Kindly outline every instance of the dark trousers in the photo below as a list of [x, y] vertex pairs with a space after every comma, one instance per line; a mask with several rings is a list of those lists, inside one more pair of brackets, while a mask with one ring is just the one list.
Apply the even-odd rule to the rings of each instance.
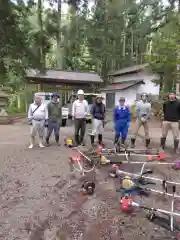
[[55, 139], [57, 139], [58, 141], [59, 137], [60, 125], [59, 121], [57, 121], [49, 120], [48, 123], [48, 130], [47, 137], [49, 138], [51, 135], [54, 130]]
[[[84, 137], [86, 129], [86, 119], [82, 118], [84, 119], [75, 119], [74, 123], [75, 127], [75, 140], [77, 144], [79, 144], [83, 142]], [[80, 138], [79, 135], [79, 130], [80, 132]]]

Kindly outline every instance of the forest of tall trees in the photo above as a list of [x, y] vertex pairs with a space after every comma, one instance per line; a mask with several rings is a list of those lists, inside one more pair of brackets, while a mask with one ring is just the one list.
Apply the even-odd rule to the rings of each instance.
[[[9, 89], [12, 94], [24, 91], [24, 79], [25, 69], [32, 68], [43, 71], [47, 68], [52, 68], [68, 70], [91, 71], [95, 71], [99, 73], [106, 82], [107, 72], [135, 64], [149, 62], [152, 70], [160, 75], [160, 82], [162, 91], [168, 91], [179, 78], [178, 70], [178, 60], [180, 57], [180, 0], [81, 0], [23, 0], [11, 1], [6, 0], [0, 2], [0, 84]], [[64, 13], [64, 3], [68, 7], [66, 13]]]

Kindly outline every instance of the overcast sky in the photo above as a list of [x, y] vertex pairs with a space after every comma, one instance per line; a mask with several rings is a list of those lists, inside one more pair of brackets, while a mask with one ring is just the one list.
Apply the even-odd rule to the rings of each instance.
[[[68, 9], [68, 4], [64, 3], [62, 5], [62, 11], [64, 14], [67, 13]], [[50, 8], [49, 1], [48, 0], [43, 0], [44, 7], [48, 8], [49, 6]], [[89, 7], [91, 10], [92, 5], [93, 7], [93, 2], [95, 1], [91, 0], [89, 2]], [[165, 6], [166, 5], [168, 4], [168, 0], [163, 0]], [[57, 6], [57, 4], [54, 4], [55, 9]], [[17, 1], [15, 0], [11, 0], [15, 2]], [[24, 0], [25, 2], [27, 1], [25, 0]], [[36, 1], [38, 0], [34, 0]]]
[[[62, 9], [63, 13], [67, 13], [68, 9], [68, 4], [64, 3], [62, 5]], [[49, 6], [49, 4], [47, 0], [44, 0], [44, 5], [47, 9]], [[93, 2], [95, 1], [90, 1], [89, 6], [90, 10], [93, 5]], [[163, 0], [164, 5], [168, 5], [168, 0]], [[56, 3], [55, 6], [56, 8]]]

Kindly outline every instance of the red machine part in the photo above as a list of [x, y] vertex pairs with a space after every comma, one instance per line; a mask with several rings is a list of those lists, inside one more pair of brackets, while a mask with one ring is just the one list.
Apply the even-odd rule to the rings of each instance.
[[157, 160], [160, 161], [165, 159], [166, 157], [166, 155], [162, 152], [157, 156]]
[[98, 153], [101, 153], [102, 151], [102, 145], [99, 144], [97, 150]]
[[70, 158], [71, 163], [75, 164], [77, 161], [81, 161], [82, 159], [81, 155], [79, 154], [73, 154]]
[[[166, 157], [166, 155], [165, 154], [161, 152], [156, 158], [157, 161], [161, 161], [165, 159]], [[148, 161], [152, 161], [153, 159], [152, 155], [148, 155]]]
[[132, 202], [132, 198], [129, 196], [124, 196], [123, 198], [122, 196], [121, 203], [121, 210], [126, 213], [131, 213], [133, 210]]

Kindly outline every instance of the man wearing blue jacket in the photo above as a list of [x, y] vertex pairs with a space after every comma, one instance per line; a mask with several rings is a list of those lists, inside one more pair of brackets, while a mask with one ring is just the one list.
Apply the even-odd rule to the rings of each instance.
[[126, 104], [125, 106], [125, 98], [123, 97], [121, 97], [119, 101], [119, 106], [117, 106], [114, 110], [114, 116], [115, 134], [115, 140], [114, 142], [115, 144], [118, 143], [119, 139], [120, 135], [121, 137], [121, 143], [124, 144], [128, 134], [128, 130], [130, 125], [131, 117], [131, 113], [129, 108]]

